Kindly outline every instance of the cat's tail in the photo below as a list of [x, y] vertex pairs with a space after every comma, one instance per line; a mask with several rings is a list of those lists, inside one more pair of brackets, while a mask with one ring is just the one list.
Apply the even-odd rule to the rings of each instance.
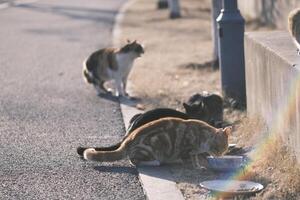
[[88, 66], [88, 59], [85, 59], [83, 62], [83, 69], [82, 71], [83, 77], [86, 83], [94, 84], [98, 84], [98, 83], [97, 79], [96, 79], [91, 71], [90, 72], [87, 66]]
[[84, 79], [87, 83], [94, 84], [95, 84], [95, 79], [92, 73], [88, 70], [87, 65], [87, 60], [88, 59], [84, 60], [83, 65], [83, 75]]
[[78, 147], [77, 150], [78, 155], [83, 156], [83, 152], [87, 149], [92, 148], [96, 150], [97, 151], [112, 151], [116, 150], [120, 147], [121, 143], [120, 141], [118, 144], [117, 142], [117, 144], [106, 147], [94, 147], [96, 148], [92, 147]]
[[96, 150], [92, 148], [86, 149], [83, 153], [83, 155], [84, 159], [89, 160], [103, 162], [111, 162], [115, 161], [120, 160], [126, 157], [126, 148], [123, 148], [122, 146], [116, 150], [112, 151], [96, 151]]

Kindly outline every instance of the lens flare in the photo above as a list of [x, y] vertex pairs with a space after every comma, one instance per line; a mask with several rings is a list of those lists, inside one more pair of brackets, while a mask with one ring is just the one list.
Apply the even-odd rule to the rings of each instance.
[[[300, 110], [299, 105], [300, 101], [299, 97], [300, 91], [300, 75], [296, 75], [295, 77], [289, 80], [289, 88], [286, 96], [281, 96], [282, 100], [278, 103], [278, 107], [273, 107], [273, 115], [268, 125], [268, 130], [266, 134], [262, 135], [260, 139], [253, 148], [251, 152], [251, 158], [246, 163], [244, 168], [233, 172], [222, 178], [226, 180], [246, 180], [250, 179], [253, 174], [253, 170], [260, 160], [265, 157], [267, 152], [275, 145], [278, 145], [277, 141], [285, 134], [290, 131], [296, 130], [300, 130]], [[234, 185], [226, 184], [228, 185], [224, 185], [224, 190], [229, 191], [233, 190]], [[221, 194], [216, 194], [217, 196]]]

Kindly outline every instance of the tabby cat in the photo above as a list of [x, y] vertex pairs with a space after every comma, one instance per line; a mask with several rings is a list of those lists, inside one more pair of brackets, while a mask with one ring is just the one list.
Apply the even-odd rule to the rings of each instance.
[[[127, 138], [129, 134], [130, 134], [135, 130], [143, 125], [152, 121], [167, 117], [172, 117], [184, 119], [190, 119], [190, 117], [186, 114], [176, 110], [167, 108], [155, 108], [157, 109], [150, 110], [144, 113], [136, 114], [135, 117], [134, 115], [130, 121], [129, 126], [124, 137], [123, 138], [119, 143], [106, 147], [101, 147], [95, 148], [95, 150], [100, 151], [110, 151], [118, 149], [123, 141]], [[83, 156], [83, 151], [90, 147], [78, 147], [77, 149], [77, 153], [81, 156]]]
[[108, 92], [104, 86], [104, 83], [107, 81], [114, 80], [116, 85], [116, 96], [127, 96], [126, 89], [127, 78], [132, 67], [134, 60], [139, 57], [145, 52], [141, 44], [136, 41], [131, 42], [129, 40], [126, 45], [119, 49], [113, 48], [106, 48], [96, 51], [89, 56], [86, 60], [83, 65], [83, 76], [87, 83], [93, 84], [99, 95], [100, 94]]
[[[127, 138], [130, 133], [141, 126], [152, 121], [163, 118], [168, 117], [172, 117], [184, 119], [196, 119], [204, 121], [216, 127], [222, 127], [223, 117], [223, 99], [218, 95], [205, 92], [201, 94], [196, 94], [192, 95], [186, 103], [183, 103], [186, 113], [181, 112], [173, 109], [167, 108], [158, 108], [147, 111], [148, 112], [138, 114], [132, 117], [130, 124], [127, 130], [125, 135], [121, 141], [116, 144], [106, 147], [100, 147], [94, 149], [100, 151], [110, 151], [118, 149], [123, 141]], [[77, 153], [81, 156], [83, 156], [83, 151], [90, 147], [77, 147]]]
[[145, 164], [152, 164], [154, 163], [158, 165], [175, 163], [189, 158], [194, 159], [198, 154], [205, 153], [215, 156], [221, 155], [228, 149], [228, 137], [231, 131], [231, 127], [227, 127], [223, 129], [217, 129], [200, 120], [185, 120], [178, 118], [163, 118], [143, 125], [134, 131], [125, 139], [117, 150], [109, 151], [97, 151], [92, 148], [86, 149], [83, 154], [85, 159], [90, 160], [104, 162], [111, 162], [123, 159], [128, 157], [134, 165]]
[[[223, 102], [222, 98], [218, 95], [205, 92], [201, 94], [195, 94], [188, 99], [187, 103], [183, 103], [186, 113], [181, 112], [173, 109], [167, 108], [158, 108], [136, 115], [130, 120], [130, 124], [123, 139], [117, 144], [106, 147], [95, 148], [98, 151], [109, 151], [118, 149], [121, 144], [131, 132], [143, 125], [152, 121], [163, 118], [168, 117], [172, 117], [184, 119], [196, 119], [204, 121], [216, 127], [222, 127], [223, 117]], [[77, 153], [81, 156], [83, 156], [83, 151], [89, 147], [77, 147]]]

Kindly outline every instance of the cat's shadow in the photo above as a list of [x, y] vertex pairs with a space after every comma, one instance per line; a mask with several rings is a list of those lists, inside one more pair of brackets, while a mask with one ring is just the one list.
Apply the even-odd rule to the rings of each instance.
[[141, 100], [140, 98], [136, 97], [118, 97], [114, 96], [110, 93], [103, 93], [105, 94], [100, 94], [97, 96], [103, 99], [111, 101], [117, 103], [123, 104], [131, 107], [135, 107]]
[[102, 172], [109, 173], [113, 173], [124, 174], [128, 174], [137, 175], [138, 173], [136, 169], [137, 168], [125, 166], [95, 166], [94, 169], [99, 172], [104, 173]]
[[[130, 174], [136, 176], [139, 174], [143, 180], [143, 176], [147, 176], [144, 178], [148, 179], [151, 177], [161, 179], [178, 183], [182, 183], [186, 182], [188, 183], [197, 185], [203, 181], [220, 179], [224, 180], [231, 179], [235, 173], [218, 173], [208, 170], [201, 171], [198, 169], [192, 169], [191, 170], [189, 166], [187, 171], [183, 165], [173, 165], [178, 169], [174, 171], [172, 170], [172, 166], [166, 165], [161, 166], [139, 166], [135, 167], [125, 166], [95, 166], [94, 169], [100, 173], [111, 173], [126, 174]], [[270, 182], [269, 178], [263, 177], [248, 177], [248, 180], [260, 183], [266, 187]], [[181, 175], [176, 174], [180, 172]], [[187, 173], [181, 173], [185, 171]], [[181, 172], [180, 167], [183, 171]]]
[[98, 97], [103, 99], [111, 101], [117, 103], [119, 102], [119, 98], [115, 96], [114, 96], [110, 93], [100, 93], [102, 94], [98, 94]]
[[131, 166], [120, 166], [116, 165], [112, 166], [101, 165], [97, 166], [95, 166], [92, 168], [100, 173], [110, 173], [125, 174], [129, 174], [137, 176], [139, 174], [145, 175], [147, 176], [154, 177], [167, 180], [174, 181], [174, 179], [171, 173], [170, 174], [170, 169], [168, 165], [158, 166], [135, 166], [137, 167]]
[[143, 175], [149, 176], [150, 177], [154, 177], [166, 180], [173, 181], [174, 181], [174, 179], [168, 168], [170, 166], [139, 166], [135, 167], [125, 166], [95, 166], [94, 169], [95, 170], [101, 173], [110, 173], [125, 174], [129, 174], [137, 176], [138, 174]]

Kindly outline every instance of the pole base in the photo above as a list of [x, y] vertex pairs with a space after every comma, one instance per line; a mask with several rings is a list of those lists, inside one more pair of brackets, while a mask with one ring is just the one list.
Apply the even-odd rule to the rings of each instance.
[[212, 68], [215, 70], [219, 69], [219, 60], [217, 59], [215, 60], [213, 60], [212, 63]]
[[181, 18], [181, 14], [179, 13], [170, 13], [170, 19], [174, 19]]

